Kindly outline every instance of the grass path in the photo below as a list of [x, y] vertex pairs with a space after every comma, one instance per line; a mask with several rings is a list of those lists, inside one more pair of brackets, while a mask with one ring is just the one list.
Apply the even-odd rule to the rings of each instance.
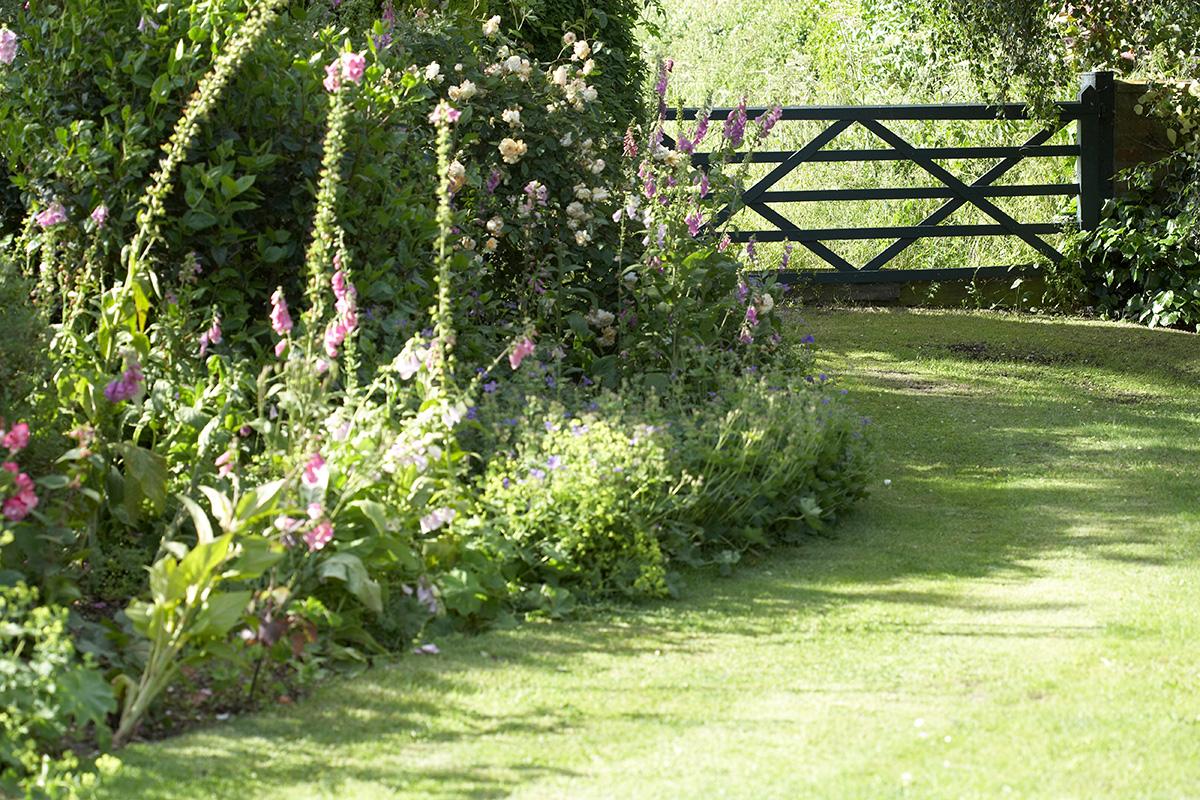
[[594, 618], [445, 641], [439, 658], [411, 658], [324, 689], [299, 705], [125, 751], [126, 768], [107, 788], [111, 798], [524, 798], [1071, 797], [1200, 797], [1200, 337], [1124, 326], [952, 313], [839, 311], [807, 314], [829, 370], [841, 375], [863, 412], [876, 420], [882, 458], [877, 492], [831, 537], [778, 553], [727, 578], [694, 575], [682, 601], [595, 614]]

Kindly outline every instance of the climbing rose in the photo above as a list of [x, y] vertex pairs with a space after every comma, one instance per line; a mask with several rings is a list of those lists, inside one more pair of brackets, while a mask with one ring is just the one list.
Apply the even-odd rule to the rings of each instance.
[[487, 20], [483, 25], [482, 30], [485, 36], [491, 37], [495, 35], [499, 32], [501, 21], [500, 16], [496, 15]]
[[22, 422], [15, 425], [7, 433], [0, 428], [0, 444], [14, 454], [22, 450], [27, 447], [30, 439], [30, 430], [27, 423]]
[[17, 34], [7, 28], [2, 28], [0, 31], [0, 62], [6, 65], [11, 65], [16, 58], [18, 37]]
[[525, 338], [515, 346], [509, 357], [509, 362], [512, 369], [515, 370], [519, 368], [523, 360], [534, 352], [535, 348], [534, 344], [529, 338]]

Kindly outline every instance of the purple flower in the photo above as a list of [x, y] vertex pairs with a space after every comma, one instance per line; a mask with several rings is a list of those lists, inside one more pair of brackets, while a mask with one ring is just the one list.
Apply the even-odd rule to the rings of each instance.
[[490, 194], [494, 193], [501, 181], [502, 175], [498, 169], [493, 168], [490, 173], [486, 181], [485, 186], [486, 190]]
[[122, 375], [108, 384], [103, 392], [108, 402], [117, 403], [135, 398], [140, 392], [145, 379], [139, 363], [135, 360], [131, 360], [128, 364], [127, 368]]
[[703, 222], [703, 216], [701, 211], [698, 209], [686, 217], [685, 221], [687, 225], [689, 233], [692, 237], [698, 236]]
[[710, 180], [707, 172], [703, 172], [700, 177], [699, 184], [699, 196], [704, 199], [708, 196], [710, 189]]
[[656, 94], [661, 98], [665, 98], [668, 86], [670, 73], [673, 69], [674, 63], [672, 59], [667, 59], [660, 67], [658, 78], [655, 87]]
[[[811, 344], [815, 343], [815, 339], [813, 335], [810, 334], [803, 337], [801, 341], [804, 344]], [[821, 377], [824, 379], [824, 376]]]
[[537, 480], [543, 480], [546, 476], [546, 472], [543, 470], [538, 468], [534, 468], [530, 470], [530, 476]]
[[46, 229], [65, 222], [68, 218], [64, 207], [60, 202], [54, 201], [44, 210], [35, 216], [35, 221], [41, 228]]
[[103, 204], [99, 204], [93, 211], [90, 216], [91, 219], [98, 228], [103, 228], [105, 225], [109, 217], [109, 210], [107, 206]]
[[548, 469], [553, 471], [563, 469], [564, 467], [562, 460], [559, 456], [553, 455], [548, 458], [546, 464]]
[[772, 129], [780, 120], [782, 116], [783, 110], [781, 106], [776, 105], [757, 119], [760, 131], [760, 137], [764, 139], [768, 136]]
[[633, 126], [628, 127], [623, 140], [623, 152], [625, 157], [631, 159], [636, 157], [638, 153], [638, 147], [634, 135]]
[[485, 393], [490, 394], [495, 393], [497, 390], [499, 385], [497, 381], [493, 380], [482, 385], [482, 388]]
[[758, 318], [757, 310], [754, 305], [747, 306], [745, 317], [747, 323], [751, 326], [757, 326], [759, 321]]
[[746, 112], [746, 100], [744, 96], [736, 108], [730, 111], [725, 122], [724, 131], [725, 138], [736, 148], [740, 146], [744, 139], [745, 128], [748, 120]]

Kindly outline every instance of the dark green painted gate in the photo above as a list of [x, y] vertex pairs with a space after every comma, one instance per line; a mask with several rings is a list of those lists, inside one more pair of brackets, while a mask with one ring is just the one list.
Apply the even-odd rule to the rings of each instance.
[[[721, 224], [742, 209], [751, 209], [773, 227], [729, 233], [733, 242], [798, 242], [832, 266], [832, 270], [780, 273], [781, 280], [805, 280], [822, 284], [963, 280], [1010, 275], [1032, 265], [885, 269], [891, 260], [919, 240], [934, 237], [1006, 236], [1019, 238], [1048, 260], [1058, 262], [1063, 256], [1041, 236], [1063, 232], [1062, 224], [1017, 221], [992, 202], [992, 198], [1031, 196], [1078, 196], [1078, 225], [1090, 230], [1099, 223], [1102, 206], [1113, 194], [1115, 82], [1112, 72], [1086, 74], [1078, 101], [1058, 103], [1058, 120], [1021, 144], [1001, 147], [914, 147], [886, 124], [893, 121], [1030, 120], [1030, 109], [1023, 104], [987, 105], [959, 104], [896, 106], [784, 107], [781, 120], [829, 121], [826, 129], [800, 150], [755, 152], [732, 156], [731, 162], [773, 163], [778, 165], [743, 192], [739, 203], [720, 212], [711, 224]], [[945, 203], [916, 226], [802, 229], [771, 206], [775, 203], [827, 202], [899, 199], [945, 199]], [[791, 191], [773, 190], [776, 184], [804, 163], [909, 161], [921, 167], [939, 186]], [[1061, 184], [995, 185], [1025, 159], [1076, 157], [1078, 182]], [[891, 244], [861, 267], [856, 267], [825, 245], [825, 241], [892, 240]], [[855, 125], [861, 126], [890, 146], [883, 149], [825, 149], [839, 134]], [[996, 159], [996, 164], [968, 184], [937, 163], [942, 159]], [[970, 204], [993, 220], [988, 224], [942, 224], [959, 209]], [[1047, 145], [1052, 137], [1068, 125], [1077, 124], [1077, 144]], [[669, 120], [695, 120], [699, 110], [687, 108], [667, 111]], [[709, 162], [709, 153], [693, 153], [693, 163], [702, 168]], [[724, 119], [732, 109], [711, 109], [709, 119]], [[746, 109], [751, 117], [767, 112], [767, 108]]]

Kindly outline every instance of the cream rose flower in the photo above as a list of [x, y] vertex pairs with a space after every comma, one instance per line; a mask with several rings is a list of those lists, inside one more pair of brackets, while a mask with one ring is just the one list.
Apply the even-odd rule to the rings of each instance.
[[527, 153], [527, 145], [521, 140], [515, 140], [506, 136], [499, 144], [498, 149], [504, 162], [508, 164], [515, 164]]

